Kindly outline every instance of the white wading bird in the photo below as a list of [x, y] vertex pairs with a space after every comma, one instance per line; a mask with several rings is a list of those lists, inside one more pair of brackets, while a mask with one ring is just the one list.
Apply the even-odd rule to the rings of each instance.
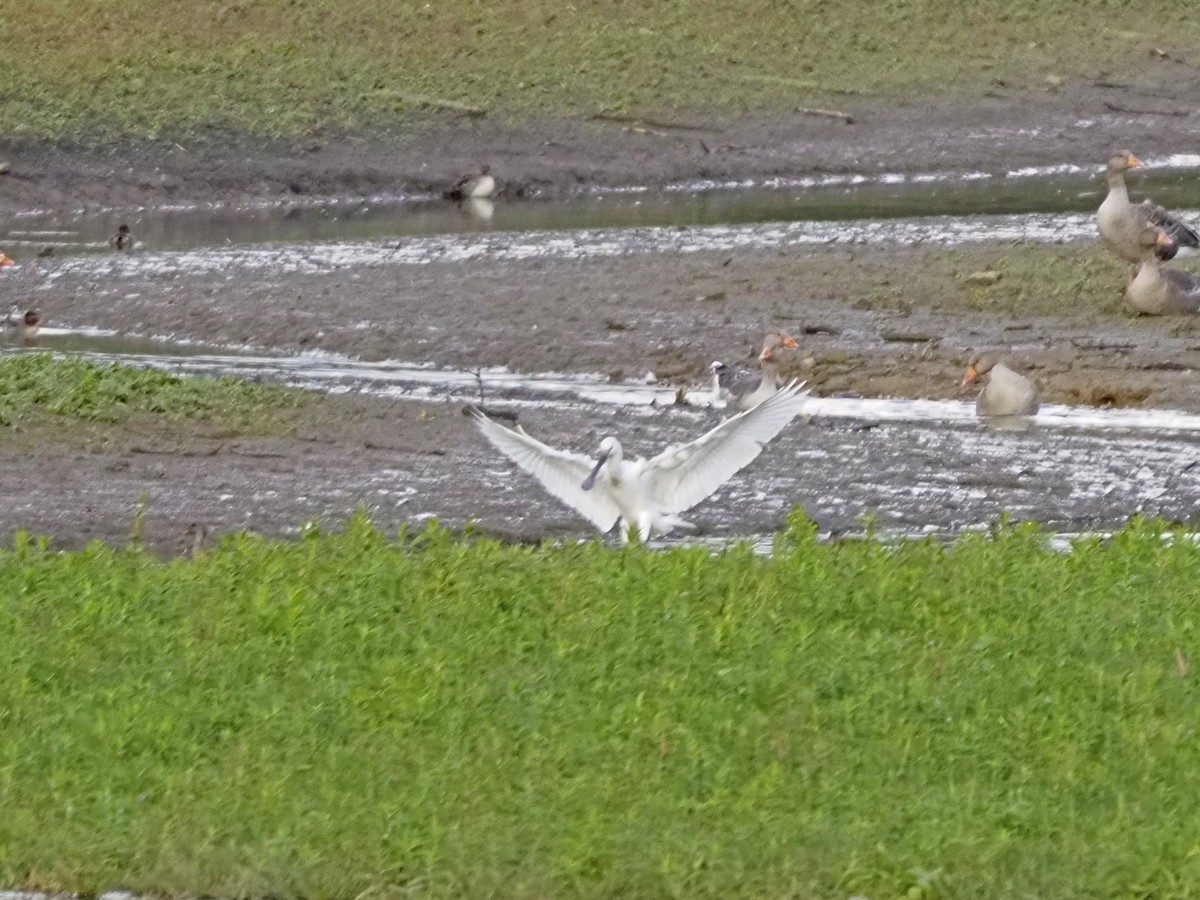
[[470, 413], [489, 442], [544, 485], [550, 493], [583, 515], [604, 534], [620, 519], [623, 542], [628, 542], [633, 529], [643, 542], [655, 535], [664, 535], [676, 528], [695, 530], [696, 526], [677, 516], [705, 499], [759, 455], [765, 444], [781, 432], [803, 408], [809, 394], [794, 382], [749, 410], [731, 417], [690, 443], [670, 447], [650, 459], [625, 460], [620, 443], [611, 435], [601, 440], [598, 458], [555, 449], [529, 436], [520, 428], [508, 429], [473, 408]]

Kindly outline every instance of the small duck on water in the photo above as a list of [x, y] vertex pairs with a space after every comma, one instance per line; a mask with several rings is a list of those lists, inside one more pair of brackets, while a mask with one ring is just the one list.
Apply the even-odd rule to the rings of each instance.
[[496, 183], [488, 165], [482, 165], [477, 173], [463, 175], [443, 196], [447, 199], [457, 201], [488, 198], [492, 195], [496, 187]]
[[15, 306], [3, 321], [5, 331], [8, 336], [17, 340], [26, 341], [35, 337], [39, 329], [41, 318], [40, 313], [35, 309], [30, 309], [23, 312]]
[[115, 250], [123, 252], [134, 250], [135, 240], [127, 224], [122, 224], [118, 226], [117, 233], [110, 238], [110, 246]]
[[976, 413], [981, 417], [1030, 416], [1035, 415], [1040, 406], [1040, 394], [1034, 382], [1005, 365], [998, 351], [972, 354], [961, 384], [964, 387], [987, 375], [987, 380], [976, 401]]

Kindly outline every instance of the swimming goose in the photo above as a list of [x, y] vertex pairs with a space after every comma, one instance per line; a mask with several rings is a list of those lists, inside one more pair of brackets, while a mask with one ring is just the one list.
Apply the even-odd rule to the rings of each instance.
[[110, 245], [114, 250], [121, 251], [131, 251], [134, 247], [135, 241], [127, 224], [122, 224], [118, 226], [117, 233], [110, 238]]
[[804, 407], [808, 394], [794, 382], [752, 409], [731, 417], [690, 443], [670, 446], [652, 458], [624, 459], [621, 444], [609, 435], [600, 442], [598, 458], [556, 449], [534, 439], [520, 428], [510, 429], [493, 421], [476, 409], [469, 410], [483, 435], [496, 448], [539, 481], [547, 491], [588, 519], [600, 532], [607, 533], [619, 520], [623, 542], [628, 542], [633, 532], [643, 541], [678, 528], [695, 530], [696, 526], [677, 515], [703, 501], [760, 454], [765, 444], [778, 435]]
[[710, 367], [713, 373], [713, 405], [732, 404], [738, 409], [745, 410], [752, 408], [776, 392], [780, 386], [778, 371], [779, 365], [774, 351], [784, 348], [798, 348], [798, 343], [787, 334], [773, 332], [766, 335], [759, 357], [760, 373], [749, 371], [736, 371], [720, 361], [714, 361]]
[[1140, 262], [1144, 251], [1141, 237], [1147, 226], [1162, 230], [1170, 240], [1158, 246], [1156, 251], [1160, 259], [1169, 260], [1176, 255], [1179, 246], [1200, 248], [1200, 236], [1190, 227], [1173, 216], [1164, 208], [1146, 200], [1139, 204], [1133, 204], [1129, 199], [1124, 172], [1145, 165], [1128, 151], [1122, 151], [1110, 159], [1107, 168], [1109, 192], [1097, 212], [1098, 231], [1108, 249], [1121, 258], [1134, 263]]
[[997, 352], [975, 353], [970, 359], [962, 383], [963, 388], [985, 375], [989, 377], [976, 402], [976, 413], [982, 417], [1034, 415], [1040, 406], [1040, 395], [1037, 387], [1030, 379], [1005, 366]]
[[15, 306], [8, 314], [3, 322], [6, 333], [11, 337], [20, 340], [32, 339], [37, 334], [41, 319], [39, 312], [35, 308], [23, 312]]
[[459, 201], [467, 199], [481, 199], [490, 197], [495, 189], [495, 179], [490, 173], [489, 165], [483, 165], [477, 174], [465, 174], [443, 195], [447, 199]]
[[1136, 274], [1127, 287], [1126, 298], [1130, 306], [1140, 313], [1148, 315], [1188, 314], [1200, 311], [1200, 277], [1185, 271], [1163, 267], [1157, 249], [1174, 242], [1163, 232], [1154, 229], [1154, 239], [1144, 238], [1144, 254]]

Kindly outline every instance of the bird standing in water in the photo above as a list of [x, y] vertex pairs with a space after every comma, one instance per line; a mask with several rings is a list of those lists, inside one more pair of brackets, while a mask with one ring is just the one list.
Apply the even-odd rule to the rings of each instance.
[[127, 224], [121, 224], [110, 240], [110, 246], [115, 250], [123, 252], [130, 251], [134, 248], [135, 242], [134, 238]]
[[795, 382], [777, 392], [753, 408], [728, 419], [690, 443], [670, 446], [652, 458], [625, 459], [621, 444], [611, 435], [602, 439], [596, 459], [573, 452], [555, 449], [527, 435], [522, 428], [510, 429], [496, 423], [477, 410], [470, 411], [487, 441], [536, 478], [553, 495], [580, 513], [604, 534], [620, 521], [622, 540], [628, 543], [633, 533], [643, 541], [679, 528], [695, 531], [696, 526], [678, 516], [708, 497], [760, 454], [764, 446], [781, 432], [804, 407], [809, 395]]

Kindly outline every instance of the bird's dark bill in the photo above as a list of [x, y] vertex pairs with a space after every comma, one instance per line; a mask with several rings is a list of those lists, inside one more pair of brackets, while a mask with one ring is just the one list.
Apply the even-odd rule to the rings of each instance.
[[607, 460], [607, 455], [602, 455], [597, 461], [595, 465], [589, 474], [582, 483], [581, 486], [584, 491], [591, 490], [594, 486], [596, 479], [601, 468]]

